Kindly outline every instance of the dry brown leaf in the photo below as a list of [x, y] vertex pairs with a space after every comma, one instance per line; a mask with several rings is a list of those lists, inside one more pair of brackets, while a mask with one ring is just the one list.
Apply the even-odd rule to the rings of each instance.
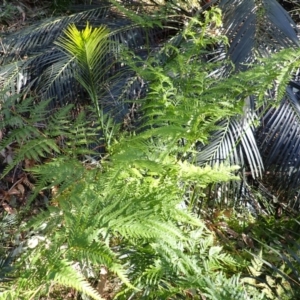
[[26, 158], [25, 157], [24, 164], [25, 169], [29, 169], [35, 166], [36, 162], [36, 161], [32, 159], [28, 159]]
[[5, 211], [9, 214], [14, 214], [16, 213], [15, 209], [14, 209], [5, 202], [3, 202], [2, 205]]
[[8, 192], [4, 190], [0, 190], [0, 199], [3, 201], [9, 200], [8, 201], [10, 200], [10, 194]]
[[20, 192], [22, 196], [23, 196], [25, 192], [25, 188], [20, 182], [17, 186], [17, 188]]
[[247, 235], [243, 233], [242, 234], [242, 238], [245, 244], [249, 247], [253, 249], [254, 248], [254, 244], [252, 238]]
[[9, 195], [19, 195], [22, 193], [16, 188], [18, 187], [13, 187], [15, 188], [11, 188], [8, 192]]
[[34, 190], [35, 188], [34, 184], [31, 183], [26, 175], [23, 177], [23, 184], [25, 184], [30, 190]]

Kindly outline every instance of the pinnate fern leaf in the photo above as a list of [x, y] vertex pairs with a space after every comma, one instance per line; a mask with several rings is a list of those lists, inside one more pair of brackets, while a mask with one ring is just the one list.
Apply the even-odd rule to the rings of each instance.
[[53, 273], [50, 273], [50, 279], [52, 278], [53, 281], [59, 284], [70, 287], [74, 288], [77, 290], [82, 292], [96, 300], [103, 300], [103, 299], [100, 295], [86, 280], [83, 275], [82, 275], [76, 271], [72, 265], [72, 263], [64, 259], [59, 262], [59, 265], [57, 270], [53, 270]]

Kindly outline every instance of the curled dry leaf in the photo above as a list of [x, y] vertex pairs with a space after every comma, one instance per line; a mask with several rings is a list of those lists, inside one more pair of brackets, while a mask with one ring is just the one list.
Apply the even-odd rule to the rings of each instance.
[[242, 238], [245, 244], [249, 247], [253, 249], [254, 249], [254, 245], [253, 241], [251, 237], [249, 237], [249, 235], [242, 233]]
[[16, 213], [15, 209], [14, 209], [9, 205], [5, 202], [4, 203], [3, 201], [2, 206], [7, 213], [10, 214], [14, 214]]

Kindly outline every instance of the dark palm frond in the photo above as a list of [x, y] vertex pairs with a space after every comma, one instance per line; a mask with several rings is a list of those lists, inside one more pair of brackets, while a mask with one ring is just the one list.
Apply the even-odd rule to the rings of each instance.
[[148, 85], [146, 81], [129, 70], [124, 70], [124, 72], [120, 73], [117, 77], [112, 79], [109, 84], [105, 84], [103, 88], [105, 93], [101, 97], [101, 102], [104, 114], [110, 114], [117, 123], [121, 123], [124, 122], [124, 128], [128, 128], [136, 121], [135, 118], [141, 103], [140, 99], [146, 96], [147, 87]]
[[[274, 98], [284, 97], [284, 101], [290, 103], [281, 106], [277, 114], [273, 108], [263, 116], [261, 128], [257, 137], [255, 121], [259, 119], [255, 115], [261, 115], [261, 109], [257, 112], [259, 105], [254, 97], [250, 99], [250, 107], [246, 101], [245, 106], [249, 107], [244, 114], [251, 114], [254, 118], [233, 118], [223, 121], [218, 125], [222, 128], [213, 134], [209, 145], [203, 148], [197, 157], [198, 161], [206, 161], [211, 164], [226, 160], [229, 164], [241, 164], [242, 170], [249, 171], [252, 178], [261, 178], [265, 171], [276, 170], [281, 174], [277, 181], [277, 187], [296, 187], [299, 175], [299, 164], [296, 155], [298, 144], [296, 130], [297, 125], [295, 109], [296, 101], [291, 100], [285, 89], [286, 80], [283, 80], [278, 91], [270, 91], [270, 95]], [[223, 14], [223, 32], [228, 38], [229, 44], [227, 58], [233, 62], [236, 72], [245, 70], [260, 57], [265, 57], [286, 48], [299, 46], [297, 27], [286, 11], [274, 0], [221, 0], [220, 4]], [[226, 76], [232, 67], [228, 66], [222, 69], [221, 76]], [[219, 48], [219, 55], [224, 57], [224, 52]], [[278, 124], [279, 115], [281, 115], [281, 125]], [[264, 127], [268, 121], [268, 129]], [[294, 120], [291, 121], [293, 111]], [[248, 124], [245, 130], [244, 124]], [[288, 124], [283, 125], [287, 122], [293, 122]], [[288, 70], [287, 75], [292, 70]], [[272, 134], [272, 138], [267, 136]]]
[[[84, 28], [88, 20], [92, 27], [106, 26], [110, 31], [109, 39], [111, 40], [109, 51], [106, 60], [111, 69], [103, 72], [102, 76], [108, 83], [112, 80], [116, 82], [117, 78], [113, 79], [112, 77], [116, 76], [124, 69], [123, 77], [126, 71], [123, 66], [117, 62], [116, 56], [121, 49], [120, 44], [127, 46], [137, 54], [145, 59], [152, 47], [157, 47], [161, 40], [165, 38], [165, 31], [160, 28], [152, 28], [151, 20], [149, 20], [149, 28], [145, 26], [136, 25], [115, 10], [111, 10], [107, 7], [101, 7], [58, 19], [50, 19], [14, 34], [5, 36], [2, 40], [2, 44], [3, 50], [0, 54], [0, 59], [1, 63], [0, 72], [2, 78], [1, 83], [1, 88], [9, 89], [11, 94], [14, 94], [24, 90], [29, 89], [42, 99], [54, 99], [51, 103], [52, 108], [68, 103], [76, 103], [79, 98], [84, 98], [82, 90], [75, 79], [76, 65], [73, 58], [60, 51], [54, 43], [70, 23], [75, 25], [80, 29]], [[113, 88], [111, 87], [107, 97], [112, 95], [113, 98], [118, 98], [118, 90], [115, 96]], [[103, 94], [105, 95], [107, 89], [103, 88]]]
[[300, 147], [300, 140], [299, 136], [300, 128], [300, 116], [299, 93], [299, 89], [289, 86], [287, 89], [287, 93], [278, 108], [273, 108], [269, 109], [262, 119], [261, 125], [256, 134], [259, 146], [268, 174], [270, 186], [274, 187], [276, 192], [290, 191], [284, 196], [289, 196], [299, 189], [300, 173], [300, 163], [299, 159]]
[[31, 56], [42, 52], [53, 45], [53, 41], [57, 39], [57, 37], [61, 35], [62, 30], [72, 23], [78, 24], [79, 23], [84, 24], [88, 21], [90, 22], [104, 19], [108, 13], [108, 9], [101, 8], [82, 12], [65, 17], [48, 19], [38, 24], [36, 24], [15, 33], [6, 35], [2, 39], [1, 66], [17, 60], [21, 59], [25, 56]]
[[78, 82], [75, 80], [76, 66], [74, 60], [67, 56], [57, 49], [50, 49], [34, 59], [28, 70], [28, 81], [33, 83], [33, 88], [40, 99], [53, 99], [51, 107], [60, 107], [67, 104], [72, 103], [74, 104], [79, 102], [79, 98], [83, 99], [82, 95], [83, 93]]
[[222, 0], [219, 5], [223, 12], [224, 28], [224, 32], [229, 39], [230, 45], [228, 52], [229, 57], [238, 69], [244, 69], [243, 64], [253, 62], [256, 55], [265, 56], [278, 51], [284, 48], [299, 46], [299, 41], [297, 35], [297, 29], [296, 25], [288, 14], [279, 4], [276, 0], [263, 0], [259, 1], [249, 0]]
[[258, 149], [255, 138], [255, 128], [253, 123], [257, 117], [253, 112], [249, 111], [246, 118], [232, 118], [221, 121], [218, 125], [221, 129], [212, 134], [209, 144], [202, 148], [197, 156], [197, 164], [209, 163], [212, 164], [228, 163], [232, 165], [240, 165], [243, 169], [247, 165], [249, 166], [251, 173], [254, 178], [261, 177], [264, 168], [259, 149]]
[[[249, 0], [223, 0], [219, 3], [223, 13], [224, 31], [229, 41], [228, 57], [234, 63], [236, 70], [248, 68], [244, 64], [250, 63], [254, 61], [256, 55], [265, 56], [271, 53], [287, 47], [294, 47], [299, 44], [294, 23], [282, 7], [274, 0], [265, 0], [259, 1]], [[218, 159], [222, 160], [227, 159], [230, 153], [229, 163], [240, 163], [247, 162], [254, 177], [262, 176], [263, 164], [260, 153], [256, 144], [254, 132], [253, 119], [249, 119], [249, 129], [244, 130], [244, 117], [239, 120], [235, 119], [226, 122], [220, 126], [228, 131], [218, 132], [212, 136], [211, 144], [207, 146], [205, 152], [199, 156], [211, 156], [213, 152], [216, 157], [211, 157], [212, 161]], [[240, 144], [243, 150], [233, 149]], [[255, 105], [252, 104], [250, 109], [254, 109]], [[253, 98], [250, 102], [255, 102]]]
[[208, 198], [215, 203], [237, 206], [241, 205], [247, 207], [255, 216], [261, 212], [261, 207], [255, 198], [247, 182], [249, 178], [261, 178], [264, 171], [264, 166], [255, 136], [255, 127], [253, 121], [258, 118], [253, 112], [248, 114], [248, 118], [229, 118], [220, 122], [218, 125], [221, 128], [212, 134], [209, 142], [206, 146], [198, 148], [199, 152], [196, 156], [196, 163], [201, 165], [206, 164], [215, 165], [219, 165], [223, 163], [227, 164], [240, 166], [240, 172], [238, 172], [242, 179], [241, 181], [231, 181], [227, 183], [220, 183], [210, 187], [207, 191]]
[[[10, 35], [5, 36], [2, 40], [3, 46], [3, 50], [1, 58], [1, 63], [0, 72], [6, 79], [1, 88], [10, 88], [11, 94], [18, 93], [29, 85], [34, 90], [35, 94], [49, 98], [63, 100], [66, 102], [74, 97], [76, 99], [78, 93], [74, 86], [74, 80], [70, 80], [74, 75], [72, 67], [66, 68], [67, 63], [65, 54], [55, 49], [53, 43], [61, 34], [63, 29], [70, 23], [83, 23], [89, 20], [97, 20], [105, 17], [108, 11], [108, 9], [100, 9], [87, 11], [59, 19], [50, 19], [21, 31]], [[66, 97], [65, 94], [70, 94], [70, 98]], [[44, 76], [42, 75], [46, 71]]]
[[218, 125], [222, 128], [214, 133], [209, 144], [201, 149], [201, 148], [196, 160], [198, 164], [203, 164], [208, 163], [219, 164], [228, 161], [229, 163], [239, 165], [244, 163], [243, 157], [236, 147], [236, 135], [231, 127], [235, 125], [230, 123], [230, 119], [222, 120]]

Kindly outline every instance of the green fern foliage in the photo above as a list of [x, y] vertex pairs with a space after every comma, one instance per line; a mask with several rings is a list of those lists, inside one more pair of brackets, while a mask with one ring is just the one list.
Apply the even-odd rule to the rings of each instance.
[[[207, 33], [214, 24], [220, 24], [220, 11], [212, 9], [203, 23], [192, 19], [185, 29], [178, 46], [171, 42], [159, 54], [144, 61], [127, 52], [123, 60], [149, 83], [149, 90], [146, 98], [140, 104], [139, 125], [130, 132], [119, 132], [120, 124], [114, 124], [110, 116], [103, 113], [100, 100], [101, 90], [109, 60], [108, 31], [103, 27], [93, 29], [88, 24], [81, 32], [72, 24], [59, 39], [56, 44], [77, 62], [77, 79], [87, 91], [92, 101], [92, 108], [83, 109], [71, 118], [72, 106], [66, 106], [49, 114], [46, 102], [2, 96], [0, 129], [6, 135], [0, 144], [1, 149], [14, 145], [16, 149], [12, 164], [6, 168], [5, 174], [27, 158], [42, 162], [29, 169], [36, 181], [33, 197], [47, 189], [51, 199], [49, 207], [21, 225], [21, 231], [31, 233], [24, 243], [21, 254], [17, 257], [12, 274], [16, 280], [3, 286], [7, 289], [0, 293], [0, 299], [36, 299], [50, 294], [54, 286], [66, 286], [77, 290], [95, 299], [101, 299], [103, 291], [99, 287], [99, 276], [93, 274], [104, 268], [112, 279], [116, 279], [119, 283], [115, 292], [115, 299], [179, 299], [186, 298], [222, 300], [227, 299], [266, 299], [260, 290], [251, 288], [242, 277], [247, 270], [258, 277], [262, 265], [256, 259], [250, 267], [243, 255], [234, 255], [222, 247], [203, 220], [195, 216], [193, 209], [194, 203], [205, 197], [205, 192], [208, 187], [220, 182], [237, 181], [237, 165], [225, 157], [222, 163], [199, 163], [198, 158], [214, 133], [218, 130], [222, 121], [240, 117], [244, 107], [244, 99], [253, 95], [263, 100], [267, 90], [277, 78], [280, 86], [284, 83], [292, 67], [287, 62], [278, 72], [273, 69], [258, 67], [245, 73], [243, 78], [238, 74], [222, 79], [215, 73], [220, 63], [204, 63], [205, 47], [217, 41], [225, 41], [225, 37], [213, 37]], [[253, 119], [236, 132], [237, 138], [226, 146], [229, 153], [235, 150], [233, 146], [252, 124]], [[96, 148], [105, 143], [105, 155], [98, 155], [89, 149], [92, 143]], [[286, 57], [287, 53], [278, 53], [274, 61]]]
[[3, 177], [15, 166], [27, 159], [31, 159], [37, 162], [41, 162], [44, 158], [53, 158], [62, 153], [73, 158], [94, 153], [89, 147], [96, 141], [101, 142], [100, 127], [91, 126], [92, 121], [87, 120], [84, 112], [80, 113], [76, 118], [71, 118], [72, 106], [69, 105], [49, 115], [47, 101], [37, 103], [31, 98], [20, 100], [15, 97], [10, 97], [4, 100], [4, 95], [2, 94], [1, 114], [0, 129], [3, 133], [3, 137], [0, 143], [0, 148], [5, 149], [8, 147], [13, 147], [12, 163], [8, 165], [2, 175]]

